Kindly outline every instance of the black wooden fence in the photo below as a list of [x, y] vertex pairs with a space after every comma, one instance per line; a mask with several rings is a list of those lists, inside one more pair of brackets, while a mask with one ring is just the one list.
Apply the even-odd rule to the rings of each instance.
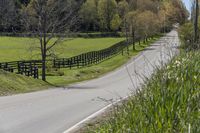
[[40, 60], [31, 60], [27, 61], [18, 61], [8, 62], [4, 62], [0, 63], [0, 69], [2, 69], [9, 72], [15, 72], [19, 74], [25, 75], [26, 76], [30, 76], [34, 78], [39, 78], [38, 68], [41, 68], [42, 64], [42, 61]]
[[124, 41], [122, 41], [108, 48], [102, 50], [96, 51], [94, 51], [86, 53], [76, 56], [70, 58], [66, 58], [54, 59], [53, 62], [53, 67], [56, 68], [65, 68], [80, 67], [87, 66], [92, 64], [96, 64], [106, 59], [111, 57], [112, 56], [117, 54], [123, 50], [128, 44], [131, 44]]

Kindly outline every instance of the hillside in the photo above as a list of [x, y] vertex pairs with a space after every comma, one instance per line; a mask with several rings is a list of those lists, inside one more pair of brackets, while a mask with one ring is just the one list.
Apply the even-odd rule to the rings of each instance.
[[0, 70], [0, 96], [3, 95], [10, 95], [18, 93], [30, 92], [39, 90], [44, 89], [48, 87], [50, 86], [46, 83], [40, 80], [36, 80], [32, 78], [23, 76], [22, 75], [18, 75], [16, 74], [10, 73]]

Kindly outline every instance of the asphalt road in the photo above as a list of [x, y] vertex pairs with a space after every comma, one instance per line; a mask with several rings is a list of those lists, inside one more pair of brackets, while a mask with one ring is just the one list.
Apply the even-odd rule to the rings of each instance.
[[179, 43], [178, 36], [176, 31], [172, 31], [155, 43], [153, 44], [138, 56], [136, 58], [132, 59], [125, 65], [119, 69], [112, 72], [100, 78], [93, 80], [76, 84], [66, 88], [61, 88], [25, 94], [4, 97], [0, 97], [0, 133], [61, 133], [71, 127], [78, 122], [109, 104], [109, 103], [105, 101], [113, 101], [131, 94], [133, 92], [144, 82], [145, 77], [150, 77], [157, 67], [161, 66], [161, 64], [166, 63], [176, 54], [178, 53], [177, 47]]

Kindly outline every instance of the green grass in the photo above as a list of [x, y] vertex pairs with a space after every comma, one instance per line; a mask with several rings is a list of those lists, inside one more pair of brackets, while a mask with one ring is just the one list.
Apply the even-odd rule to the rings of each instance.
[[134, 96], [130, 97], [127, 101], [125, 101], [120, 105], [116, 105], [113, 110], [109, 113], [106, 118], [95, 124], [90, 127], [86, 132], [96, 133], [95, 132], [101, 133], [110, 132], [117, 133], [126, 132], [157, 133], [185, 133], [190, 131], [192, 133], [199, 133], [200, 131], [200, 71], [200, 51], [194, 51], [196, 52], [183, 53], [177, 58], [173, 59], [171, 63], [162, 69], [157, 72], [153, 77], [143, 88], [143, 89]]
[[[48, 85], [40, 80], [34, 80], [34, 79], [19, 75], [0, 72], [0, 78], [2, 79], [0, 82], [0, 95], [14, 94], [21, 93], [29, 92], [48, 88], [52, 86], [49, 85], [60, 86], [65, 86], [74, 83], [82, 81], [96, 78], [117, 68], [121, 66], [125, 63], [132, 57], [136, 55], [140, 52], [146, 47], [150, 44], [159, 39], [159, 37], [157, 37], [147, 42], [149, 43], [139, 45], [137, 42], [136, 46], [136, 50], [132, 50], [131, 45], [130, 48], [130, 55], [126, 55], [125, 49], [123, 57], [121, 53], [117, 55], [98, 64], [86, 67], [79, 68], [65, 69], [56, 70], [56, 69], [49, 68], [47, 74], [50, 76], [47, 76], [47, 80], [49, 83]], [[98, 39], [105, 41], [99, 42], [96, 43], [98, 44], [103, 44], [103, 47], [105, 47], [114, 42], [114, 40], [106, 38], [105, 40], [104, 39]], [[94, 46], [89, 46], [88, 44], [88, 49], [83, 49], [83, 45], [80, 51], [78, 48], [79, 53], [82, 51], [87, 50]], [[73, 44], [79, 45], [80, 41], [81, 40], [74, 40]], [[102, 48], [102, 46], [100, 47], [96, 47], [96, 50]], [[121, 40], [119, 38], [115, 40], [117, 42]], [[70, 55], [74, 54], [73, 52], [69, 51]], [[18, 49], [23, 51], [23, 47], [22, 47]], [[16, 42], [12, 45], [19, 45]], [[26, 43], [26, 39], [22, 40], [20, 41], [25, 41]], [[92, 39], [95, 43], [96, 41]], [[58, 75], [62, 75], [63, 76], [58, 76]], [[87, 42], [87, 40], [84, 41]], [[13, 52], [15, 52], [14, 49]]]
[[20, 93], [31, 92], [40, 90], [44, 89], [48, 87], [50, 87], [50, 85], [40, 80], [36, 80], [29, 77], [21, 76], [23, 75], [18, 75], [11, 73], [10, 73], [0, 70], [0, 96], [6, 95], [10, 95]]
[[[17, 37], [0, 37], [0, 62], [4, 62], [21, 60], [40, 59], [40, 50], [38, 49], [39, 45], [38, 41], [36, 39]], [[69, 57], [79, 55], [79, 54], [91, 51], [103, 49], [111, 46], [116, 43], [121, 41], [125, 39], [123, 38], [102, 38], [88, 39], [80, 38], [77, 38], [73, 39], [67, 39], [55, 46], [51, 51], [52, 52], [57, 56], [61, 58], [62, 57], [66, 58]]]

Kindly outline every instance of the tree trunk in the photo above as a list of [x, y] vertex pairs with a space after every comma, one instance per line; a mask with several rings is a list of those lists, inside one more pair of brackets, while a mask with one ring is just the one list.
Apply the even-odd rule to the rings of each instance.
[[46, 81], [46, 55], [43, 54], [42, 57], [42, 80], [45, 81]]
[[198, 21], [199, 11], [199, 7], [198, 0], [196, 0], [196, 13], [195, 18], [194, 29], [195, 33], [194, 38], [194, 42], [197, 43], [198, 41]]
[[145, 44], [146, 43], [146, 39], [144, 37], [143, 39], [143, 43]]
[[43, 34], [43, 46], [42, 61], [42, 80], [45, 81], [46, 81], [46, 64], [47, 50], [47, 18], [46, 13], [44, 16], [43, 29], [42, 28]]
[[128, 29], [126, 20], [125, 18], [124, 24], [126, 37], [126, 41], [127, 53], [129, 56], [129, 47], [128, 43], [129, 43], [128, 33]]
[[46, 42], [47, 44], [46, 39], [46, 34], [45, 32], [43, 39], [43, 47], [42, 60], [42, 80], [45, 81], [46, 81], [46, 50], [47, 52], [46, 45], [47, 45]]
[[136, 30], [132, 29], [132, 38], [133, 48], [133, 52], [136, 48], [135, 47], [135, 31]]

